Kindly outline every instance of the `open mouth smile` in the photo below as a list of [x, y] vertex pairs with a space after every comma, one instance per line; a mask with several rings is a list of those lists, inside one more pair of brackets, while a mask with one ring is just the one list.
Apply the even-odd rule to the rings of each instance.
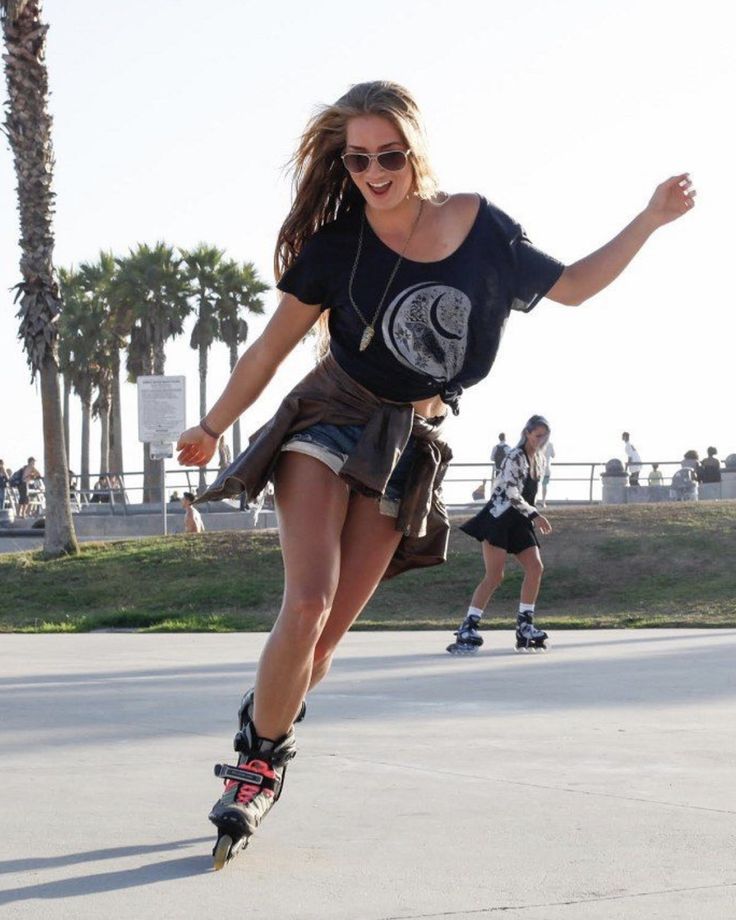
[[391, 180], [385, 180], [387, 181], [374, 183], [370, 182], [366, 183], [371, 192], [376, 195], [381, 196], [387, 193], [392, 184]]

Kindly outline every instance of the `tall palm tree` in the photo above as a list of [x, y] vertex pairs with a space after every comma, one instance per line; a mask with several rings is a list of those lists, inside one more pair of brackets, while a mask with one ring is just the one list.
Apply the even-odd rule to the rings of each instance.
[[[109, 413], [103, 409], [110, 399], [110, 337], [107, 331], [105, 305], [95, 299], [94, 288], [84, 271], [59, 269], [59, 280], [65, 306], [59, 325], [60, 354], [62, 358], [62, 370], [71, 387], [79, 397], [82, 405], [82, 425], [80, 486], [83, 492], [90, 490], [90, 438], [91, 418], [93, 413], [101, 418], [103, 430], [101, 441], [101, 470], [106, 468], [109, 439], [106, 426]], [[100, 394], [93, 403], [95, 388]]]
[[45, 59], [47, 26], [41, 20], [41, 0], [0, 0], [0, 11], [6, 51], [4, 56], [8, 94], [5, 128], [14, 157], [21, 230], [20, 282], [16, 286], [16, 301], [20, 300], [20, 336], [23, 340], [32, 376], [40, 375], [44, 444], [44, 468], [47, 503], [44, 543], [44, 553], [50, 557], [79, 553], [72, 520], [57, 361], [57, 324], [62, 308], [53, 262], [54, 239], [52, 221], [54, 211], [52, 181], [54, 159], [51, 137], [51, 119], [48, 109], [48, 76]]
[[[243, 310], [260, 315], [265, 311], [260, 295], [270, 288], [258, 278], [257, 271], [252, 263], [240, 264], [233, 260], [228, 260], [221, 265], [218, 290], [217, 317], [219, 324], [219, 337], [228, 347], [231, 373], [238, 359], [239, 347], [246, 342], [249, 330], [247, 322], [242, 315]], [[240, 422], [237, 418], [233, 425], [233, 453], [236, 457], [241, 452], [241, 439]]]
[[[134, 319], [130, 332], [127, 365], [129, 379], [133, 382], [141, 375], [163, 375], [165, 367], [165, 341], [182, 333], [184, 321], [191, 309], [188, 299], [188, 288], [180, 270], [181, 261], [167, 244], [160, 242], [151, 247], [141, 243], [125, 257], [117, 260], [118, 270], [115, 285], [117, 302], [128, 306]], [[144, 447], [144, 501], [158, 501], [162, 498], [159, 487], [162, 461], [150, 460], [149, 444]]]
[[[216, 309], [219, 295], [220, 275], [224, 252], [216, 247], [200, 243], [196, 248], [189, 250], [181, 250], [182, 262], [182, 272], [188, 283], [196, 317], [190, 340], [190, 347], [198, 351], [199, 387], [199, 417], [203, 418], [207, 410], [207, 379], [209, 351], [218, 334], [218, 324]], [[203, 469], [199, 470], [199, 492], [205, 491], [206, 483], [206, 475]]]
[[124, 472], [122, 441], [122, 423], [120, 397], [120, 352], [126, 343], [132, 318], [131, 311], [124, 305], [117, 302], [115, 289], [118, 268], [112, 252], [100, 251], [96, 261], [79, 265], [81, 279], [100, 319], [98, 341], [100, 356], [100, 373], [96, 382], [99, 392], [95, 403], [96, 409], [105, 429], [101, 439], [101, 470], [120, 474]]

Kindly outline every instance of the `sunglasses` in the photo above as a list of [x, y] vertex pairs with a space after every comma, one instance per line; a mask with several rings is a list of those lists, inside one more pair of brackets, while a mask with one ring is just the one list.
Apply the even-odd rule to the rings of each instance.
[[380, 152], [376, 154], [358, 153], [345, 153], [341, 155], [341, 160], [349, 173], [363, 173], [369, 168], [371, 161], [375, 159], [382, 169], [393, 172], [402, 170], [406, 165], [411, 149], [405, 150], [392, 150]]

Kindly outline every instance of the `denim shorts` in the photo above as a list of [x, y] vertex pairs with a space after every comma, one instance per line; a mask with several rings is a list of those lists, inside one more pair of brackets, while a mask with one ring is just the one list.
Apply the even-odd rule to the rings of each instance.
[[[337, 425], [319, 422], [291, 436], [283, 445], [282, 450], [302, 453], [316, 458], [324, 463], [337, 475], [365, 429], [363, 425]], [[381, 513], [393, 517], [397, 517], [399, 504], [404, 492], [414, 459], [415, 449], [414, 439], [410, 438], [387, 484], [384, 495], [379, 504]]]

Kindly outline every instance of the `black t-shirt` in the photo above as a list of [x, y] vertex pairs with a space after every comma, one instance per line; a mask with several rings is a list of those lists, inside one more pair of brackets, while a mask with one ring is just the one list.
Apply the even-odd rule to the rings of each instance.
[[[478, 214], [466, 238], [451, 256], [439, 261], [426, 263], [403, 259], [375, 325], [375, 338], [364, 352], [358, 350], [365, 326], [349, 301], [348, 286], [357, 251], [362, 209], [357, 208], [321, 228], [306, 244], [293, 265], [282, 277], [277, 288], [308, 304], [330, 309], [331, 352], [344, 371], [379, 397], [405, 403], [440, 395], [454, 407], [463, 388], [479, 382], [488, 374], [495, 358], [506, 319], [512, 309], [529, 312], [552, 287], [565, 269], [563, 264], [533, 246], [519, 224], [481, 196]], [[366, 318], [371, 320], [398, 256], [379, 239], [366, 220], [362, 250], [353, 285], [353, 297]]]

